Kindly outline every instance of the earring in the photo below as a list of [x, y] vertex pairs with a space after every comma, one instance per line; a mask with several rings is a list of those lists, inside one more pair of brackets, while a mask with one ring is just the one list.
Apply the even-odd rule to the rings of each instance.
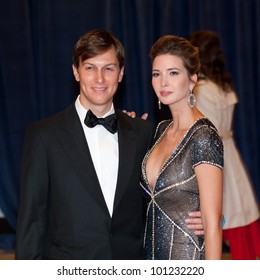
[[158, 100], [158, 107], [160, 111], [161, 109], [161, 102], [159, 98]]
[[196, 104], [196, 98], [192, 91], [191, 90], [188, 96], [187, 102], [189, 107], [192, 108], [194, 108]]

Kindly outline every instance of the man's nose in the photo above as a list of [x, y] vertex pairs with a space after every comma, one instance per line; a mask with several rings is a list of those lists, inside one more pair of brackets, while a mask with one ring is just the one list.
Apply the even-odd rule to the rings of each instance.
[[104, 76], [102, 70], [97, 70], [96, 75], [96, 80], [98, 83], [102, 83], [104, 79]]

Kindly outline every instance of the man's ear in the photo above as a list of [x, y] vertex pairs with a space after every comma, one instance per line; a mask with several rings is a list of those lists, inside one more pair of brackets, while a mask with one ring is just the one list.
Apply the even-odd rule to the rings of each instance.
[[79, 76], [78, 70], [77, 69], [74, 64], [72, 66], [73, 72], [75, 79], [75, 80], [79, 82], [80, 81]]
[[123, 78], [124, 74], [124, 65], [120, 70], [118, 82], [121, 82]]

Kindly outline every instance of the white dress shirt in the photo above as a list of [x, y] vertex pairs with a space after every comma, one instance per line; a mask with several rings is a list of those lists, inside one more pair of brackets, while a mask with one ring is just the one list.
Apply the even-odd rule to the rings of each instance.
[[[110, 214], [112, 217], [113, 209], [114, 199], [116, 188], [118, 172], [119, 153], [118, 150], [118, 133], [113, 134], [108, 131], [105, 127], [101, 125], [97, 125], [92, 128], [87, 127], [84, 123], [85, 116], [88, 110], [84, 108], [81, 104], [78, 96], [75, 103], [76, 110], [79, 116], [85, 135], [89, 148], [94, 165], [105, 201], [107, 205]], [[101, 117], [103, 118], [115, 112], [113, 104], [112, 105], [110, 111]]]

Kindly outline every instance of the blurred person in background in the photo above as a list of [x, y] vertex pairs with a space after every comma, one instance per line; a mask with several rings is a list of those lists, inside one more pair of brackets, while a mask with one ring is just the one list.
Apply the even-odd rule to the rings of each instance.
[[253, 260], [260, 256], [260, 233], [259, 208], [252, 184], [242, 159], [234, 141], [232, 124], [235, 105], [239, 102], [232, 82], [232, 78], [226, 68], [224, 55], [218, 34], [212, 31], [204, 30], [192, 33], [188, 38], [193, 45], [198, 47], [201, 65], [199, 76], [199, 80], [194, 90], [196, 98], [196, 107], [208, 118], [212, 121], [218, 130], [223, 140], [224, 148], [224, 181], [223, 204], [223, 213], [226, 219], [226, 223], [223, 230], [223, 239], [229, 246], [231, 258], [239, 260]]

